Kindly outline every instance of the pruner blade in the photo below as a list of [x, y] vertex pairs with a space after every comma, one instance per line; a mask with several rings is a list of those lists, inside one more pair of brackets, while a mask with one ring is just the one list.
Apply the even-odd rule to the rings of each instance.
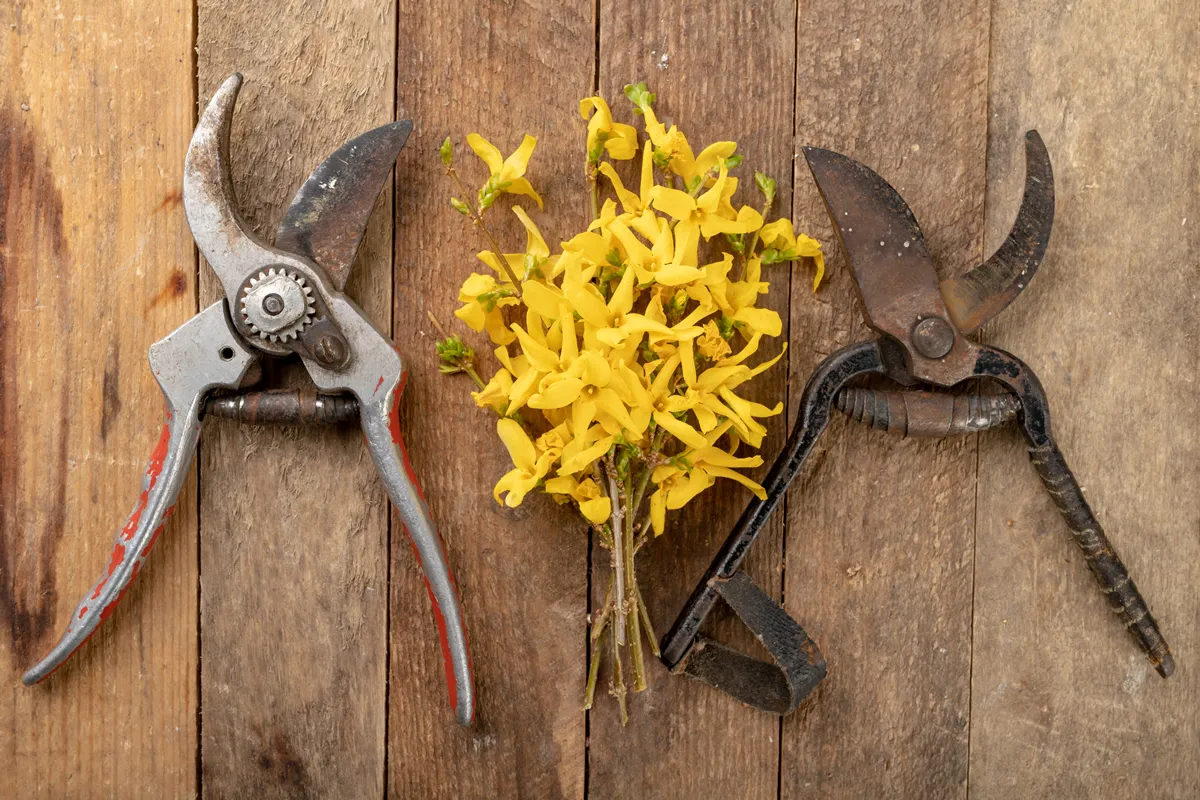
[[1050, 159], [1044, 143], [1036, 130], [1026, 132], [1026, 175], [1022, 204], [1009, 235], [996, 252], [982, 264], [963, 276], [941, 282], [941, 291], [951, 319], [962, 333], [975, 331], [1009, 305], [1027, 286], [1039, 267], [1049, 243], [1055, 210], [1054, 181]]
[[403, 120], [375, 128], [346, 143], [316, 168], [296, 193], [278, 229], [275, 247], [309, 258], [323, 267], [337, 291], [343, 290], [378, 196], [412, 130], [412, 121]]

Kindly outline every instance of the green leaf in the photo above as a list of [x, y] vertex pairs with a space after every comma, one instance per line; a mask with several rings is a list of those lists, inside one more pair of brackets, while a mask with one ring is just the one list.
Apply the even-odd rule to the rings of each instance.
[[635, 113], [643, 114], [645, 109], [652, 107], [656, 99], [656, 95], [648, 90], [647, 84], [643, 81], [636, 84], [632, 84], [624, 86], [624, 92], [626, 96], [635, 108]]
[[777, 185], [775, 180], [769, 176], [761, 172], [755, 171], [755, 181], [758, 188], [765, 198], [768, 207], [772, 204], [776, 195]]

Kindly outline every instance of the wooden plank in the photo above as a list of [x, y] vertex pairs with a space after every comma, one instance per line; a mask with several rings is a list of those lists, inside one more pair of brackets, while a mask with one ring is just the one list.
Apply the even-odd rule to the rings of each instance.
[[[975, 455], [974, 438], [935, 441], [900, 441], [836, 418], [789, 497], [785, 605], [828, 655], [829, 675], [810, 706], [784, 722], [782, 796], [947, 797], [964, 795], [967, 770]], [[988, 3], [915, 0], [901, 13], [881, 13], [875, 4], [856, 0], [821, 0], [801, 5], [798, 19], [797, 142], [832, 148], [864, 162], [892, 183], [912, 206], [943, 278], [977, 264], [982, 254], [988, 18]], [[813, 366], [836, 348], [868, 337], [847, 267], [803, 158], [796, 160], [796, 219], [828, 246], [830, 282], [813, 304], [794, 281], [792, 311], [794, 401]]]
[[[484, 169], [463, 142], [468, 132], [479, 132], [509, 154], [526, 130], [539, 139], [528, 176], [547, 202], [544, 214], [524, 202], [550, 243], [557, 243], [585, 224], [580, 145], [583, 129], [576, 103], [589, 92], [593, 77], [594, 25], [592, 4], [539, 0], [518, 6], [500, 2], [466, 3], [433, 0], [399, 6], [398, 105], [400, 115], [413, 118], [416, 128], [398, 166], [395, 340], [408, 360], [411, 375], [401, 413], [404, 438], [440, 529], [462, 596], [479, 700], [476, 724], [468, 730], [455, 725], [448, 707], [441, 656], [420, 571], [398, 522], [393, 524], [389, 752], [390, 794], [399, 797], [579, 797], [583, 796], [586, 605], [586, 529], [569, 511], [538, 495], [511, 512], [492, 501], [492, 486], [512, 465], [496, 436], [494, 416], [474, 406], [466, 376], [444, 377], [437, 373], [429, 311], [476, 346], [482, 370], [490, 376], [497, 366], [488, 340], [467, 330], [453, 317], [459, 285], [470, 272], [486, 270], [472, 255], [481, 247], [475, 233], [447, 203], [452, 189], [435, 151], [447, 133], [454, 137], [461, 175], [471, 185], [484, 182]], [[524, 247], [525, 236], [502, 199], [491, 213], [502, 243], [513, 251]]]
[[[357, 430], [239, 428], [223, 421], [212, 426], [202, 447], [201, 529], [202, 607], [202, 782], [205, 796], [381, 796], [384, 790], [386, 679], [387, 498]], [[198, 2], [199, 96], [204, 103], [227, 73], [240, 69], [247, 78], [234, 122], [232, 153], [235, 185], [242, 209], [255, 229], [270, 239], [294, 192], [313, 167], [350, 137], [393, 118], [394, 6], [390, 0], [362, 0], [330, 6], [287, 0], [243, 5], [205, 0]], [[368, 230], [347, 291], [384, 328], [391, 318], [390, 193], [385, 191]], [[220, 296], [214, 275], [202, 269], [205, 302]], [[308, 381], [294, 370], [278, 376], [286, 382]]]
[[[712, 141], [736, 140], [745, 157], [737, 203], [762, 204], [752, 179], [755, 168], [775, 176], [780, 187], [775, 214], [790, 215], [795, 4], [787, 0], [747, 5], [727, 3], [686, 6], [664, 0], [645, 2], [607, 0], [600, 5], [600, 88], [618, 116], [633, 120], [621, 91], [624, 85], [645, 79], [658, 97], [655, 109], [687, 134], [695, 152]], [[601, 695], [591, 716], [589, 788], [593, 797], [776, 797], [779, 753], [777, 718], [758, 712], [703, 684], [672, 675], [651, 658], [646, 692], [630, 696], [630, 724], [622, 730], [614, 700]], [[639, 580], [658, 635], [665, 633], [747, 503], [750, 493], [724, 480], [668, 521], [669, 532], [652, 542], [638, 561]], [[781, 587], [783, 516], [781, 512], [761, 535], [747, 561], [747, 570], [765, 590], [778, 597]], [[754, 638], [721, 607], [705, 632], [733, 645], [749, 649]], [[748, 395], [770, 405], [785, 399], [787, 371], [783, 363], [757, 380]], [[760, 304], [788, 317], [789, 275], [785, 266], [764, 268], [772, 291]], [[783, 415], [766, 421], [770, 432], [761, 449], [768, 464], [781, 449], [787, 425]], [[593, 607], [603, 602], [610, 553], [596, 547]], [[798, 283], [811, 286], [808, 268], [800, 268]], [[763, 349], [773, 355], [788, 335], [783, 336]]]
[[0, 58], [4, 71], [0, 118], [0, 565], [0, 659], [6, 679], [0, 697], [0, 797], [175, 797], [195, 794], [197, 626], [196, 493], [189, 480], [157, 549], [113, 616], [74, 658], [35, 689], [21, 686], [19, 675], [53, 646], [75, 607], [108, 562], [113, 535], [136, 500], [147, 456], [160, 432], [162, 400], [146, 362], [148, 346], [195, 313], [195, 255], [178, 200], [184, 154], [193, 123], [191, 62], [192, 16], [189, 2], [154, 0], [146, 3], [88, 2], [5, 4], [0, 9]]
[[987, 241], [992, 248], [1002, 241], [1015, 210], [1023, 181], [1022, 133], [1036, 126], [1047, 143], [1055, 171], [1057, 204], [1054, 234], [1044, 265], [1027, 292], [988, 330], [988, 339], [1018, 355], [1037, 372], [1048, 394], [1058, 442], [1177, 655], [1177, 675], [1163, 682], [1114, 618], [1028, 461], [1016, 432], [995, 433], [981, 440], [970, 783], [972, 797], [1126, 796], [1195, 797], [1200, 793], [1200, 681], [1193, 662], [1200, 647], [1200, 500], [1195, 491], [1200, 449], [1200, 405], [1194, 385], [1200, 354], [1196, 293], [1200, 211], [1196, 166], [1200, 159], [1194, 34], [1200, 27], [1200, 7], [1185, 1], [1054, 4], [999, 1], [993, 4]]

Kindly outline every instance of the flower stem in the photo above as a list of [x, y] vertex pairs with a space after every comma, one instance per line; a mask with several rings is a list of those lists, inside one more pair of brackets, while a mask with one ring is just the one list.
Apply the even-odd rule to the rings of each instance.
[[612, 509], [613, 551], [612, 559], [615, 578], [617, 612], [614, 617], [615, 646], [624, 646], [626, 642], [626, 620], [622, 609], [626, 596], [626, 577], [624, 506], [617, 484], [615, 471], [610, 462], [606, 462], [608, 493]]
[[[470, 218], [490, 245], [489, 249], [513, 285], [517, 297], [521, 297], [520, 282], [501, 252], [501, 248], [485, 223], [482, 209], [475, 209], [467, 205], [466, 207], [470, 212]], [[463, 196], [470, 197], [469, 193], [455, 169], [451, 166], [447, 166], [446, 172], [455, 182]]]
[[[630, 633], [630, 657], [634, 691], [643, 691], [646, 687], [644, 658], [642, 649], [639, 604], [638, 599], [639, 595], [634, 564], [634, 549], [633, 534], [634, 510], [631, 506], [625, 510], [623, 536], [625, 540], [624, 547], [625, 570], [628, 580], [626, 596], [622, 598], [621, 609], [627, 616]], [[627, 470], [624, 482], [624, 502], [629, 503], [632, 496], [632, 474]]]
[[592, 220], [599, 219], [600, 215], [599, 194], [599, 186], [595, 171], [590, 168], [587, 175], [589, 187], [589, 195], [591, 207]]
[[593, 706], [599, 667], [599, 656], [603, 641], [603, 636], [606, 632], [613, 603], [612, 595], [613, 591], [612, 579], [610, 579], [603, 607], [593, 623], [590, 635], [591, 643], [591, 657], [586, 687], [584, 708], [589, 710]]

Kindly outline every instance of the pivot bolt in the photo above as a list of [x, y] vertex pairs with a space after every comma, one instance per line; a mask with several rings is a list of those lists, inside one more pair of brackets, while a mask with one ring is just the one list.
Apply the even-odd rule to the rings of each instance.
[[276, 316], [284, 310], [285, 305], [283, 299], [277, 294], [272, 293], [265, 296], [262, 301], [262, 306], [265, 313], [271, 316]]
[[327, 335], [320, 338], [314, 348], [314, 354], [318, 361], [327, 365], [337, 365], [342, 363], [346, 356], [346, 345], [338, 336]]
[[927, 358], [934, 359], [941, 358], [950, 352], [954, 344], [955, 334], [953, 327], [946, 321], [939, 317], [929, 317], [918, 322], [914, 327], [912, 333], [912, 342], [918, 353]]

